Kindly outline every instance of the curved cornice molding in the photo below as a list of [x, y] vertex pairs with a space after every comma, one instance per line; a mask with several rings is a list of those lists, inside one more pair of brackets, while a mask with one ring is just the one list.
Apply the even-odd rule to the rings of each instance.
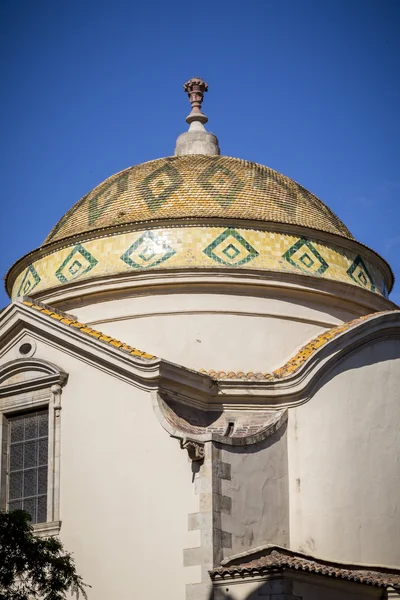
[[43, 340], [52, 346], [60, 348], [69, 355], [75, 356], [94, 366], [126, 381], [134, 382], [141, 388], [150, 389], [157, 384], [157, 380], [160, 360], [150, 355], [91, 328], [77, 321], [70, 315], [61, 312], [51, 307], [25, 299], [16, 301], [8, 306], [0, 316], [0, 342], [3, 356], [12, 347], [19, 338], [22, 331], [29, 331], [31, 338], [35, 340]]
[[305, 301], [316, 300], [320, 303], [341, 303], [342, 307], [356, 315], [366, 311], [371, 312], [398, 308], [395, 304], [390, 300], [363, 288], [332, 280], [316, 278], [305, 274], [283, 273], [272, 271], [257, 272], [250, 269], [243, 269], [240, 273], [223, 269], [211, 270], [199, 268], [195, 270], [170, 271], [166, 269], [162, 272], [132, 273], [80, 281], [44, 291], [36, 296], [43, 302], [59, 306], [64, 310], [73, 310], [77, 307], [144, 294], [183, 293], [187, 292], [196, 293], [242, 294], [258, 296], [274, 294], [284, 297], [295, 295]]
[[[0, 315], [0, 323], [3, 352], [7, 350], [23, 328], [27, 328], [37, 338], [44, 338], [51, 344], [92, 364], [138, 386], [143, 389], [156, 391], [164, 397], [165, 394], [175, 402], [203, 410], [224, 411], [232, 410], [257, 411], [279, 410], [307, 401], [322, 384], [323, 376], [348, 355], [373, 342], [390, 339], [400, 339], [400, 310], [371, 314], [327, 330], [309, 342], [288, 361], [273, 373], [206, 373], [192, 370], [137, 350], [75, 321], [70, 315], [25, 300], [11, 305]], [[39, 364], [35, 358], [23, 359], [25, 364]], [[12, 364], [19, 365], [23, 363], [20, 359]]]
[[[184, 412], [189, 413], [185, 408], [188, 404], [176, 402], [166, 394], [152, 391], [152, 398], [153, 409], [161, 425], [171, 436], [181, 440], [183, 447], [191, 442], [202, 444], [212, 441], [232, 446], [246, 446], [260, 442], [271, 436], [287, 422], [287, 409], [264, 411], [249, 415], [244, 411], [228, 414], [224, 411], [206, 411], [194, 406], [190, 406], [190, 416], [195, 418], [198, 424], [194, 425], [190, 422], [191, 418], [185, 418]], [[210, 422], [201, 424], [202, 420]]]
[[252, 394], [261, 398], [263, 403], [277, 407], [288, 407], [305, 402], [314, 394], [330, 369], [350, 354], [374, 342], [382, 341], [390, 339], [400, 339], [400, 310], [367, 315], [329, 330], [312, 340], [307, 344], [281, 367], [272, 373], [227, 373], [215, 372], [211, 375], [218, 386], [218, 395], [231, 398], [242, 398]]

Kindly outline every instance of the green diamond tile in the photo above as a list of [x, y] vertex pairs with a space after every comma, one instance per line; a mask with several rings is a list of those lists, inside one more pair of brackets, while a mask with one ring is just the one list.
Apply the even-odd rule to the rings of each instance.
[[306, 253], [304, 253], [300, 258], [299, 260], [307, 267], [305, 268], [310, 268], [314, 263], [315, 261], [312, 260], [310, 256]]
[[371, 276], [366, 266], [361, 257], [357, 255], [352, 264], [347, 271], [347, 273], [351, 279], [359, 285], [371, 291], [375, 291], [375, 285]]
[[[282, 256], [287, 262], [293, 266], [301, 269], [310, 274], [323, 274], [329, 267], [329, 265], [310, 241], [304, 238], [300, 238], [296, 243], [291, 246]], [[315, 264], [319, 268], [313, 268]]]
[[206, 169], [197, 179], [198, 182], [204, 190], [208, 192], [222, 207], [227, 207], [234, 203], [239, 193], [243, 188], [245, 184], [237, 175], [224, 166], [217, 162]]
[[20, 286], [18, 291], [17, 296], [25, 296], [32, 292], [34, 288], [38, 285], [41, 280], [34, 266], [30, 265], [27, 269], [24, 275]]
[[56, 272], [56, 276], [61, 283], [66, 283], [80, 277], [88, 272], [98, 263], [97, 259], [93, 257], [89, 251], [85, 249], [83, 245], [77, 244], [67, 257], [59, 267]]
[[228, 228], [222, 233], [210, 244], [202, 252], [215, 262], [229, 266], [240, 266], [249, 262], [259, 255], [258, 251], [253, 248], [250, 243], [246, 241], [244, 237], [232, 228]]
[[177, 252], [159, 236], [151, 231], [147, 231], [137, 239], [120, 258], [129, 266], [136, 269], [144, 269], [154, 267], [164, 262]]
[[168, 162], [158, 169], [157, 169], [144, 178], [139, 185], [139, 189], [143, 199], [151, 211], [157, 211], [182, 184], [182, 179], [177, 169]]
[[221, 251], [231, 260], [233, 260], [240, 252], [240, 251], [237, 247], [232, 244], [229, 244], [226, 248]]
[[106, 182], [94, 196], [89, 199], [88, 206], [88, 221], [91, 226], [106, 210], [117, 198], [122, 193], [128, 189], [128, 183], [129, 173], [125, 172], [115, 178], [110, 182]]

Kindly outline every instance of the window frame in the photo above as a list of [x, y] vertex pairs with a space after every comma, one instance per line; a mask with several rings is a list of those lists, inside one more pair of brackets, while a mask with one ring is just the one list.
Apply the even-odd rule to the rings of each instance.
[[36, 534], [45, 536], [58, 534], [61, 526], [60, 515], [60, 467], [61, 423], [61, 403], [62, 387], [66, 383], [68, 376], [65, 372], [49, 362], [31, 358], [21, 358], [6, 364], [0, 368], [0, 447], [1, 451], [0, 462], [0, 508], [7, 509], [8, 503], [8, 465], [9, 447], [8, 433], [10, 417], [42, 409], [48, 409], [48, 470], [47, 493], [47, 522], [32, 524]]

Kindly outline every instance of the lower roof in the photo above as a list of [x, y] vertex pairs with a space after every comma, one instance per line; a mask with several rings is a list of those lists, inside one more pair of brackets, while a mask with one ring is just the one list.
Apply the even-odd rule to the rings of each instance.
[[215, 581], [239, 577], [244, 578], [256, 575], [265, 575], [286, 569], [306, 572], [353, 582], [385, 588], [390, 587], [400, 591], [400, 568], [379, 566], [347, 564], [318, 558], [275, 545], [267, 545], [224, 560], [221, 566], [210, 571], [211, 579]]

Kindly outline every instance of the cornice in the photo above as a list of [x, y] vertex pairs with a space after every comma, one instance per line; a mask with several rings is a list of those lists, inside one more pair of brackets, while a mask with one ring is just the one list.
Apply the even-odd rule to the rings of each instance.
[[142, 359], [70, 326], [20, 302], [12, 303], [0, 316], [1, 346], [3, 356], [23, 329], [28, 329], [31, 335], [65, 351], [95, 366], [144, 389], [167, 395], [176, 401], [200, 410], [270, 411], [284, 409], [306, 402], [322, 384], [323, 376], [340, 361], [351, 353], [375, 341], [400, 338], [400, 311], [390, 311], [369, 315], [332, 329], [310, 342], [283, 366], [272, 374], [229, 374], [221, 379], [217, 371], [213, 376], [195, 371], [159, 358]]
[[[307, 402], [323, 384], [323, 379], [341, 360], [364, 347], [368, 347], [373, 342], [383, 341], [391, 339], [400, 339], [400, 310], [368, 316], [362, 321], [327, 342], [311, 353], [309, 357], [300, 362], [294, 370], [288, 370], [288, 374], [280, 378], [274, 375], [280, 371], [284, 371], [292, 359], [268, 377], [258, 380], [254, 374], [241, 384], [238, 378], [218, 380], [218, 394], [231, 400], [235, 399], [234, 404], [240, 403], [251, 393], [254, 399], [259, 396], [265, 404], [278, 408], [295, 406]], [[251, 380], [251, 386], [248, 385]]]
[[111, 345], [101, 342], [96, 338], [82, 332], [78, 329], [73, 329], [57, 320], [53, 320], [39, 311], [25, 305], [18, 301], [9, 306], [0, 316], [0, 339], [1, 355], [4, 355], [13, 344], [13, 341], [22, 329], [27, 329], [35, 340], [44, 340], [49, 344], [55, 347], [61, 347], [63, 351], [115, 376], [146, 389], [150, 389], [156, 385], [160, 360], [156, 358], [142, 360]]
[[[258, 413], [258, 426], [248, 427], [249, 420], [254, 423], [254, 411], [242, 410], [231, 412], [225, 419], [221, 420], [215, 425], [202, 428], [198, 425], [194, 428], [175, 412], [168, 401], [168, 394], [152, 391], [152, 398], [153, 409], [162, 427], [173, 437], [181, 440], [181, 447], [188, 450], [189, 454], [192, 449], [209, 442], [215, 442], [231, 446], [247, 446], [261, 442], [275, 433], [287, 422], [288, 413], [286, 409], [276, 410], [264, 410]], [[190, 404], [192, 411], [205, 412], [204, 408]], [[231, 430], [229, 421], [233, 414], [235, 419], [235, 427]], [[181, 395], [180, 400], [182, 406], [189, 406]], [[225, 432], [220, 431], [222, 422], [225, 426]], [[202, 455], [197, 458], [190, 458], [197, 460], [204, 457]], [[221, 406], [219, 413], [225, 413]], [[240, 435], [234, 432], [240, 430]], [[251, 432], [245, 434], [246, 430]]]
[[257, 271], [249, 269], [242, 269], [238, 272], [222, 268], [218, 269], [197, 269], [176, 271], [166, 269], [161, 272], [119, 274], [114, 276], [93, 278], [46, 290], [35, 296], [42, 301], [57, 306], [61, 306], [63, 310], [72, 310], [76, 307], [130, 297], [139, 294], [185, 293], [185, 292], [242, 294], [251, 295], [279, 294], [283, 297], [292, 294], [315, 300], [316, 294], [319, 303], [341, 303], [343, 308], [355, 314], [398, 308], [392, 301], [363, 288], [332, 280], [313, 277], [305, 274], [285, 273], [274, 271]]
[[[49, 388], [53, 385], [64, 386], [68, 378], [68, 374], [57, 366], [47, 361], [42, 360], [28, 357], [30, 358], [21, 358], [10, 361], [0, 367], [0, 398], [9, 397], [17, 393], [31, 392]], [[4, 385], [3, 382], [8, 378], [19, 374], [26, 371], [37, 372], [37, 377], [23, 381]]]
[[223, 375], [204, 373], [205, 378], [208, 374], [214, 384], [199, 378], [199, 373], [164, 361], [159, 364], [163, 375], [160, 381], [159, 390], [171, 393], [176, 400], [203, 410], [239, 410], [244, 411], [282, 409], [292, 407], [308, 401], [322, 384], [324, 376], [345, 357], [373, 342], [400, 338], [400, 311], [388, 311], [363, 317], [347, 324], [332, 329], [334, 335], [329, 335], [325, 332], [326, 340], [316, 338], [306, 345], [307, 351], [301, 350], [279, 369], [270, 374], [253, 373], [245, 374], [228, 373]]

